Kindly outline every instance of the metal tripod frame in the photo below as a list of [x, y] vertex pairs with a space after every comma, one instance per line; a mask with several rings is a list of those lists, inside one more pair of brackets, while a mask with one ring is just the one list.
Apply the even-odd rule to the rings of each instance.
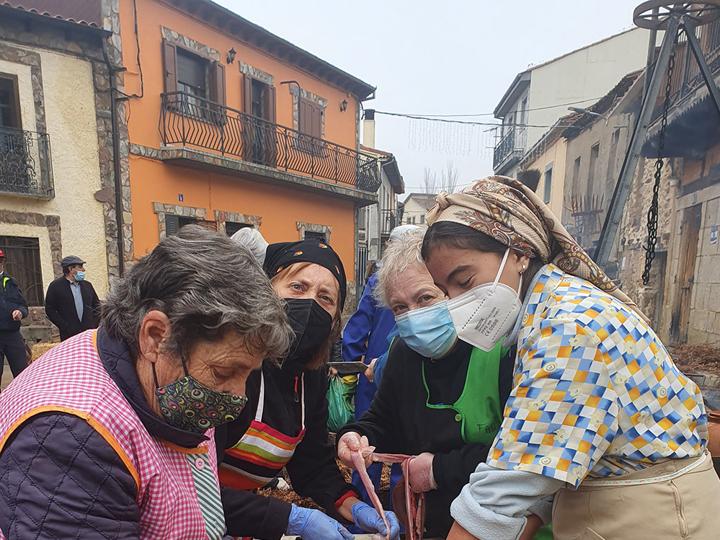
[[696, 25], [693, 19], [681, 13], [670, 13], [659, 54], [643, 99], [640, 112], [621, 169], [612, 197], [607, 215], [603, 225], [594, 258], [600, 267], [605, 267], [608, 262], [630, 192], [632, 179], [638, 164], [641, 149], [647, 134], [651, 118], [668, 65], [677, 34], [682, 30], [686, 34], [687, 40], [714, 103], [720, 115], [720, 90], [715, 83], [710, 69], [706, 62], [696, 35]]

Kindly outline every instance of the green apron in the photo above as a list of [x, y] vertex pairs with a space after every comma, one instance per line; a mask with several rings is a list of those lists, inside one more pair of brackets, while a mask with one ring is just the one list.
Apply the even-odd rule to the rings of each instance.
[[[492, 351], [486, 352], [474, 347], [471, 355], [463, 391], [457, 401], [451, 405], [430, 403], [430, 393], [425, 374], [425, 364], [422, 365], [422, 375], [427, 397], [426, 406], [432, 409], [451, 409], [456, 411], [455, 420], [461, 423], [461, 432], [463, 439], [466, 443], [480, 443], [490, 446], [493, 442], [502, 422], [502, 413], [498, 386], [500, 359], [509, 351], [502, 348], [502, 341]], [[534, 540], [553, 540], [551, 525], [545, 525], [534, 536]]]
[[456, 411], [455, 420], [461, 423], [461, 432], [463, 440], [467, 443], [481, 443], [489, 446], [493, 442], [501, 424], [502, 416], [498, 384], [500, 360], [507, 351], [502, 349], [502, 342], [498, 344], [492, 351], [486, 352], [474, 347], [470, 357], [464, 388], [459, 398], [452, 404], [438, 404], [430, 403], [430, 392], [426, 379], [424, 362], [422, 366], [422, 376], [427, 396], [426, 406], [431, 409], [451, 409]]

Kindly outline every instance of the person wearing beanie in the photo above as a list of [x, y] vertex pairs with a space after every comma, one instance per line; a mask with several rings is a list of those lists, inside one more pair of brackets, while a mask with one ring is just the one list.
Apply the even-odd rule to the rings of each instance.
[[[340, 332], [342, 311], [348, 291], [345, 272], [338, 254], [326, 243], [313, 238], [301, 241], [270, 244], [265, 252], [264, 269], [277, 295], [285, 301], [289, 321], [295, 333], [295, 339], [280, 364], [266, 361], [262, 368], [249, 376], [246, 388], [248, 403], [239, 419], [216, 430], [215, 439], [221, 464], [219, 469], [225, 517], [229, 535], [267, 540], [278, 540], [283, 536], [300, 536], [305, 540], [341, 540], [354, 538], [341, 522], [352, 523], [363, 531], [394, 539], [399, 536], [399, 524], [393, 512], [385, 512], [391, 528], [387, 531], [382, 518], [371, 506], [361, 501], [358, 492], [345, 481], [338, 467], [327, 429], [328, 411], [327, 407], [328, 371], [326, 363]], [[288, 473], [295, 493], [311, 499], [325, 511], [310, 509], [275, 498], [258, 495], [255, 490], [269, 486], [284, 470]]]

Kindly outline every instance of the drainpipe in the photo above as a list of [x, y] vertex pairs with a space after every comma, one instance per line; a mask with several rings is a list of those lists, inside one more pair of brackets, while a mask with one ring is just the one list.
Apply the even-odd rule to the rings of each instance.
[[113, 150], [114, 185], [115, 197], [115, 215], [117, 235], [118, 257], [118, 271], [121, 278], [124, 274], [125, 269], [124, 256], [123, 204], [122, 193], [121, 168], [120, 155], [120, 138], [118, 130], [117, 113], [117, 103], [116, 96], [117, 90], [115, 84], [115, 74], [123, 70], [123, 68], [117, 68], [111, 62], [107, 53], [106, 44], [103, 44], [103, 56], [108, 69], [109, 75], [111, 102], [111, 126]]

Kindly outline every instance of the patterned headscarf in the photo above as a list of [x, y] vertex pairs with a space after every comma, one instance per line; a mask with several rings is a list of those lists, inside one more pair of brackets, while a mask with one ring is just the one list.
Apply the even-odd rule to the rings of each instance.
[[586, 280], [615, 297], [636, 311], [641, 317], [646, 318], [627, 295], [615, 285], [599, 266], [587, 254], [535, 192], [517, 180], [501, 176], [493, 176], [477, 181], [461, 192], [450, 194], [442, 193], [436, 197], [436, 204], [427, 214], [427, 224], [443, 221], [456, 222], [473, 228], [531, 258], [537, 257], [545, 263], [552, 262], [564, 271]]

